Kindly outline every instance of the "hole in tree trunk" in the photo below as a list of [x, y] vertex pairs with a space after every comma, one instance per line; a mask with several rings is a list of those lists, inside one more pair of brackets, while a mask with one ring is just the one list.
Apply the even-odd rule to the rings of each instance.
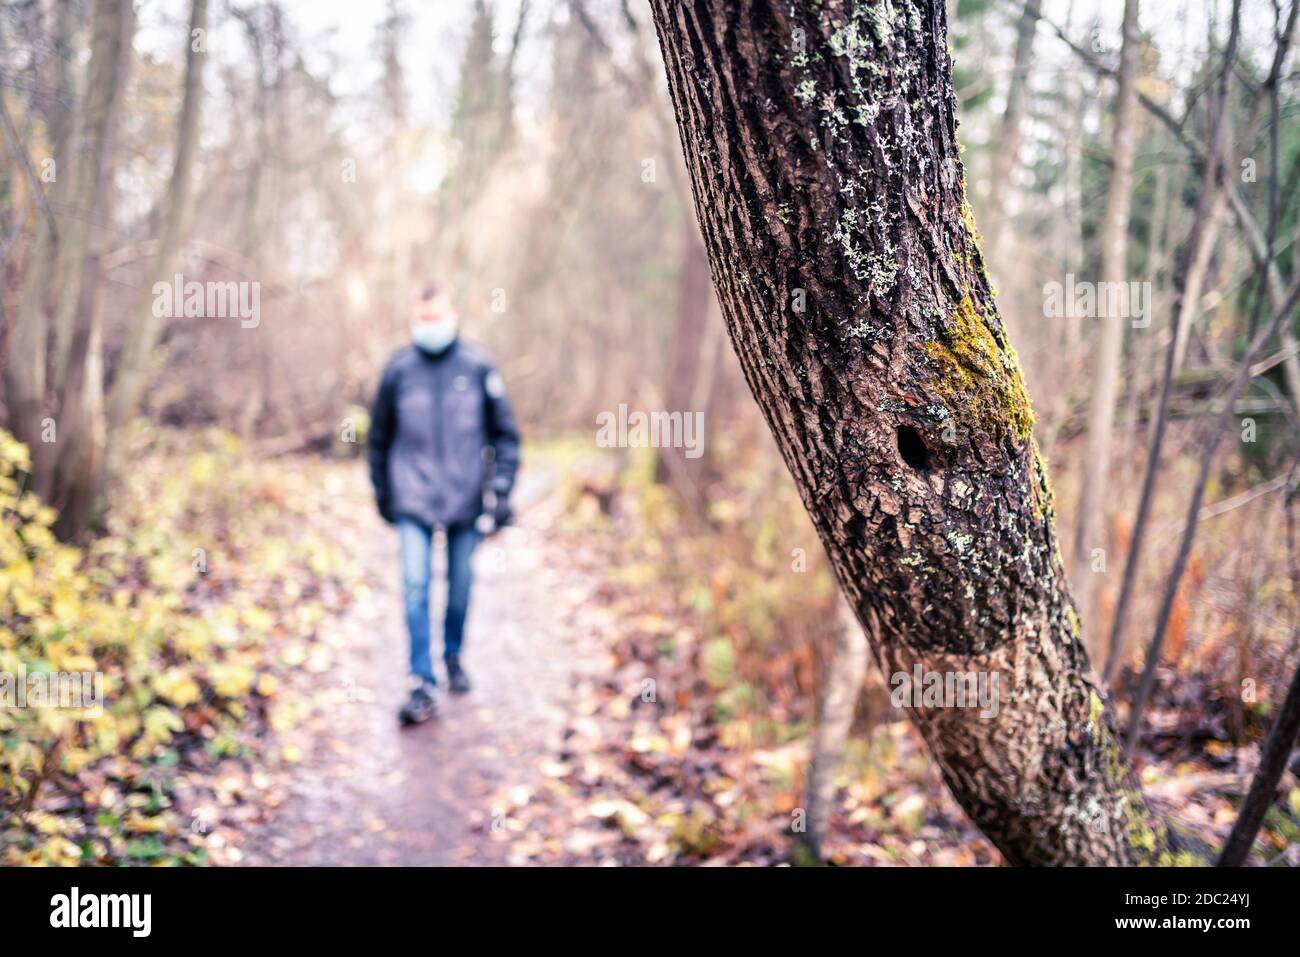
[[914, 429], [908, 426], [900, 426], [897, 431], [897, 443], [900, 456], [907, 465], [916, 470], [924, 471], [930, 469], [930, 459], [928, 450], [919, 433]]

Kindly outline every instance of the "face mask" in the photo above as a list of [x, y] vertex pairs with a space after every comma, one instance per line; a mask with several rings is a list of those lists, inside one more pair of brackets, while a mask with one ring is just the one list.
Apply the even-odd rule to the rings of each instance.
[[457, 335], [456, 325], [449, 323], [429, 324], [425, 322], [411, 325], [411, 332], [413, 341], [417, 347], [426, 352], [435, 353], [441, 352], [455, 340]]

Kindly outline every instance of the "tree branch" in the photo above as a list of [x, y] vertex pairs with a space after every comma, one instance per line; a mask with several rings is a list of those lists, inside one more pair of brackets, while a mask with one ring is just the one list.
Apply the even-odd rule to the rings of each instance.
[[42, 212], [51, 238], [57, 242], [58, 236], [57, 222], [48, 204], [46, 197], [27, 153], [21, 142], [4, 100], [3, 93], [0, 91], [0, 119], [11, 154], [23, 171], [33, 195], [34, 200]]

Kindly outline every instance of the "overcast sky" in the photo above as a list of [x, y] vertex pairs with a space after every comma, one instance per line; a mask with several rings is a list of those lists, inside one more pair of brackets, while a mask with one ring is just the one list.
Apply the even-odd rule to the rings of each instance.
[[[377, 27], [386, 14], [386, 0], [281, 0], [311, 68], [319, 75], [329, 75], [332, 91], [341, 96], [359, 98], [375, 88], [380, 70], [372, 49]], [[403, 59], [414, 116], [437, 125], [446, 119], [473, 6], [472, 0], [407, 0], [401, 5], [412, 21], [404, 39]], [[1140, 19], [1143, 29], [1152, 34], [1161, 53], [1162, 70], [1183, 78], [1204, 55], [1206, 25], [1212, 17], [1221, 24], [1231, 8], [1230, 0], [1143, 0]], [[1114, 50], [1118, 42], [1124, 0], [1043, 0], [1044, 16], [1062, 26], [1071, 21], [1071, 34], [1083, 41], [1087, 36], [1084, 24], [1100, 20], [1103, 49]], [[141, 0], [137, 48], [161, 56], [179, 56], [178, 38], [188, 12], [187, 0]], [[543, 23], [563, 7], [563, 0], [534, 0], [520, 64], [520, 104], [525, 111], [530, 104], [529, 88], [544, 78], [545, 60], [542, 44], [535, 42]], [[1269, 0], [1246, 0], [1242, 48], [1244, 56], [1260, 56], [1271, 47], [1272, 11]], [[1036, 52], [1045, 63], [1061, 63], [1073, 69], [1073, 56], [1044, 25]], [[228, 24], [213, 37], [214, 54], [221, 58], [223, 47], [232, 59], [244, 56], [243, 40], [235, 26]], [[499, 43], [507, 42], [518, 11], [518, 0], [496, 0]], [[1002, 0], [1012, 12], [1022, 0]], [[633, 6], [644, 6], [647, 0], [633, 0]]]

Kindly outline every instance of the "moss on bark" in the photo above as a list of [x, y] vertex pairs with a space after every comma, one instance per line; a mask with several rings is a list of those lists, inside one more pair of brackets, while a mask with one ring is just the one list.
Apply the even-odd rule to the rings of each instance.
[[960, 417], [964, 409], [971, 426], [983, 432], [997, 432], [1009, 426], [1016, 439], [1026, 442], [1031, 437], [1034, 416], [1016, 356], [1010, 346], [1001, 346], [970, 294], [964, 294], [953, 311], [950, 325], [940, 332], [940, 337], [924, 344], [935, 373], [930, 385], [944, 399], [950, 411]]

